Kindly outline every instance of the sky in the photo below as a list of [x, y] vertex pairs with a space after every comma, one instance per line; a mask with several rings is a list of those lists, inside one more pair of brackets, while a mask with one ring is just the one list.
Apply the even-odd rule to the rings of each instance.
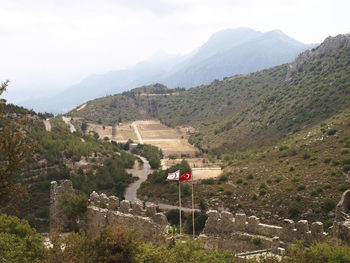
[[0, 0], [0, 81], [11, 80], [5, 97], [11, 102], [16, 103], [27, 99], [52, 95], [67, 88], [71, 85], [78, 83], [90, 74], [102, 74], [113, 70], [124, 69], [150, 57], [159, 50], [172, 54], [185, 54], [202, 45], [214, 33], [222, 29], [242, 27], [247, 27], [264, 32], [276, 29], [280, 29], [286, 34], [304, 43], [321, 43], [326, 37], [350, 32], [350, 21], [348, 13], [350, 6], [350, 0], [145, 0]]

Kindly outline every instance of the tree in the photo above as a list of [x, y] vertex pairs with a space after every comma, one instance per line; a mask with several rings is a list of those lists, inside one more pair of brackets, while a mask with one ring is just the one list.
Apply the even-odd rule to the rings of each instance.
[[77, 219], [81, 219], [87, 210], [88, 198], [85, 194], [81, 193], [71, 192], [67, 192], [60, 196], [59, 200], [63, 214], [66, 216], [69, 221], [69, 224], [72, 229], [78, 229], [78, 227], [76, 223]]
[[8, 216], [4, 214], [0, 214], [0, 262], [40, 262], [44, 257], [44, 250], [43, 239], [41, 235], [37, 233], [35, 229], [30, 227], [26, 220], [20, 220], [19, 218], [12, 216]]
[[[17, 181], [18, 173], [23, 167], [25, 165], [26, 159], [33, 151], [33, 144], [29, 143], [24, 128], [28, 120], [26, 116], [20, 118], [15, 115], [9, 114], [6, 105], [6, 99], [0, 99], [0, 206], [6, 204], [15, 204], [28, 197], [27, 192], [24, 186]], [[5, 91], [9, 81], [6, 81], [0, 85], [0, 96]]]

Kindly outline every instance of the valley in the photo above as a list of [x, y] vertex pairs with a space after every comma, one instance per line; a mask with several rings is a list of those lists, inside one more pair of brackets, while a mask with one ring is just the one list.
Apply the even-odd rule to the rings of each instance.
[[[247, 74], [229, 77], [186, 90], [181, 88], [170, 89], [159, 83], [141, 87], [119, 94], [100, 98], [86, 102], [64, 115], [46, 118], [47, 114], [38, 114], [13, 105], [6, 105], [5, 124], [24, 119], [26, 139], [33, 146], [32, 153], [26, 157], [27, 168], [18, 172], [16, 179], [28, 188], [29, 205], [22, 203], [18, 213], [7, 208], [3, 211], [29, 220], [31, 224], [41, 231], [48, 231], [49, 202], [48, 192], [52, 181], [65, 182], [76, 189], [82, 201], [100, 205], [96, 208], [90, 208], [87, 218], [98, 221], [100, 212], [106, 225], [110, 223], [107, 218], [108, 210], [116, 205], [127, 214], [131, 211], [141, 216], [151, 213], [156, 221], [178, 225], [179, 185], [177, 181], [166, 181], [167, 174], [180, 170], [180, 174], [192, 170], [193, 180], [181, 183], [181, 204], [185, 212], [191, 212], [193, 185], [198, 232], [206, 227], [215, 240], [227, 234], [226, 225], [217, 231], [214, 222], [227, 222], [238, 229], [248, 230], [252, 233], [266, 234], [264, 229], [273, 231], [264, 239], [271, 246], [274, 234], [278, 232], [279, 237], [291, 242], [285, 231], [294, 231], [294, 220], [304, 230], [297, 235], [311, 238], [330, 236], [339, 222], [339, 208], [337, 203], [350, 187], [350, 35], [341, 35], [334, 38], [328, 38], [318, 47], [300, 54], [293, 62]], [[185, 214], [184, 230], [190, 233], [190, 214]], [[246, 245], [251, 249], [254, 236], [249, 236]], [[347, 213], [347, 201], [342, 200], [343, 210]], [[166, 211], [165, 215], [158, 213], [156, 209]], [[122, 215], [124, 219], [131, 219], [130, 215]], [[312, 223], [310, 232], [306, 220]], [[215, 243], [204, 237], [205, 242]], [[257, 231], [258, 225], [264, 228]], [[114, 216], [120, 216], [112, 210]]]

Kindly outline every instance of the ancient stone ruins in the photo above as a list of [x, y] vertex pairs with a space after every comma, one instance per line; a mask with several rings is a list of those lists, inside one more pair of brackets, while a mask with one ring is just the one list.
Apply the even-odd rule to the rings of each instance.
[[[154, 243], [158, 243], [163, 241], [169, 226], [166, 216], [162, 213], [157, 213], [155, 204], [147, 204], [144, 208], [142, 203], [135, 202], [131, 203], [127, 200], [119, 201], [118, 197], [112, 196], [107, 197], [105, 194], [98, 194], [94, 191], [90, 196], [86, 213], [83, 219], [79, 223], [80, 229], [88, 235], [92, 237], [98, 235], [101, 230], [109, 226], [118, 225], [118, 224], [127, 229], [134, 230], [140, 234], [146, 240]], [[63, 231], [67, 231], [68, 226], [67, 221], [61, 210], [59, 202], [59, 196], [68, 191], [73, 191], [71, 180], [64, 180], [59, 186], [56, 181], [51, 182], [50, 197], [50, 232], [60, 227]]]
[[[208, 218], [203, 232], [199, 235], [198, 239], [202, 241], [204, 248], [209, 250], [218, 249], [233, 250], [237, 252], [243, 252], [256, 250], [267, 249], [277, 254], [283, 254], [290, 244], [298, 240], [303, 240], [308, 243], [317, 240], [322, 240], [329, 235], [323, 231], [323, 223], [319, 222], [314, 222], [310, 225], [307, 220], [299, 220], [297, 223], [289, 219], [285, 219], [282, 226], [269, 225], [261, 223], [259, 219], [255, 216], [247, 216], [242, 213], [233, 214], [227, 211], [219, 212], [215, 210], [211, 210], [207, 212]], [[79, 223], [80, 229], [90, 236], [96, 236], [100, 231], [106, 227], [119, 224], [127, 229], [134, 230], [140, 234], [145, 240], [160, 244], [164, 242], [166, 234], [168, 230], [169, 224], [165, 215], [157, 212], [156, 205], [131, 202], [125, 200], [121, 201], [115, 196], [108, 197], [104, 194], [98, 194], [94, 191], [90, 196], [86, 214]], [[60, 209], [59, 196], [65, 192], [70, 191], [74, 191], [70, 180], [64, 180], [59, 186], [56, 181], [51, 182], [50, 201], [50, 229], [54, 231], [58, 227], [64, 230], [68, 230], [66, 220]], [[337, 206], [336, 215], [336, 220], [331, 230], [332, 235], [350, 244], [350, 196], [350, 190], [344, 192], [340, 202]]]

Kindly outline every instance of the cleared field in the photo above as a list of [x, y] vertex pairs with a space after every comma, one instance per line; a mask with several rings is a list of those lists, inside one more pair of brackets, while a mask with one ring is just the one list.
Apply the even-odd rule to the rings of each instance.
[[[206, 168], [219, 167], [219, 165], [215, 163], [210, 163], [207, 159], [201, 158], [186, 158], [186, 160], [189, 164], [191, 168]], [[162, 164], [161, 162], [162, 168], [163, 170], [168, 169], [168, 168], [177, 164], [181, 163], [182, 159], [183, 158], [180, 158], [176, 159], [162, 159]]]
[[163, 153], [165, 156], [169, 156], [171, 154], [176, 154], [180, 156], [186, 154], [184, 155], [194, 156], [195, 152], [196, 151], [194, 147], [189, 144], [186, 140], [180, 139], [179, 140], [173, 141], [151, 141], [149, 142], [145, 141], [145, 143], [153, 145], [158, 147], [162, 149]]
[[221, 175], [222, 171], [221, 169], [217, 169], [213, 170], [209, 168], [208, 169], [204, 169], [204, 168], [200, 170], [196, 170], [195, 168], [193, 169], [192, 170], [193, 180], [198, 180], [202, 179], [215, 178]]
[[[193, 178], [194, 180], [198, 180], [211, 178], [215, 178], [221, 175], [222, 171], [220, 167], [219, 168], [216, 164], [210, 163], [208, 163], [206, 159], [200, 158], [186, 158], [186, 160], [189, 164], [192, 170]], [[161, 163], [162, 167], [164, 170], [168, 168], [181, 162], [183, 160], [181, 159], [162, 159]]]
[[157, 120], [144, 120], [140, 121], [136, 121], [132, 123], [123, 123], [113, 127], [109, 126], [91, 123], [87, 123], [87, 132], [95, 131], [101, 139], [107, 137], [111, 140], [119, 142], [126, 142], [130, 139], [139, 144], [139, 142], [133, 126], [136, 127], [144, 143], [156, 146], [162, 149], [164, 155], [167, 156], [171, 154], [194, 156], [196, 149], [188, 143], [187, 139], [183, 139], [186, 135], [175, 129], [166, 126], [162, 124]]
[[131, 123], [122, 123], [116, 127], [116, 134], [112, 139], [116, 140], [117, 141], [126, 141], [130, 139], [136, 142], [137, 142], [137, 138], [131, 125]]
[[[97, 133], [102, 140], [104, 137], [108, 137], [112, 140], [119, 141], [125, 141], [125, 142], [129, 139], [136, 141], [138, 139], [137, 138], [131, 126], [131, 123], [125, 123], [115, 126], [115, 127], [97, 124], [89, 123], [87, 125], [87, 132], [89, 132], [93, 131]], [[112, 130], [115, 129], [114, 131]]]

